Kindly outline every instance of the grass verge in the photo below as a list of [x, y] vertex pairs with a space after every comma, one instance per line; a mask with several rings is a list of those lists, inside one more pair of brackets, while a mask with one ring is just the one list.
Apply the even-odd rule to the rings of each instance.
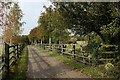
[[0, 57], [2, 54], [3, 46], [1, 44], [0, 47]]
[[78, 70], [90, 77], [93, 78], [109, 78], [113, 76], [109, 76], [106, 71], [104, 67], [104, 65], [96, 66], [98, 67], [86, 65], [80, 62], [76, 62], [75, 60], [71, 59], [59, 54], [58, 53], [54, 51], [52, 52], [48, 50], [43, 50], [45, 49], [37, 48], [44, 53], [46, 53], [52, 57], [53, 57], [62, 62], [72, 67], [73, 69]]
[[22, 56], [18, 64], [18, 68], [16, 72], [16, 75], [15, 80], [26, 80], [26, 74], [28, 62], [28, 50], [26, 46], [23, 51]]

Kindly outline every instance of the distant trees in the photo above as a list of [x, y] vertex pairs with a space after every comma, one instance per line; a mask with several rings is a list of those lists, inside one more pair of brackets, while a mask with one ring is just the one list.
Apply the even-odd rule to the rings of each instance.
[[39, 27], [35, 27], [35, 28], [31, 30], [28, 36], [28, 37], [31, 42], [39, 42], [44, 39], [44, 35], [42, 29]]
[[21, 25], [22, 27], [23, 22], [21, 22], [21, 17], [22, 19], [23, 14], [17, 2], [2, 1], [0, 1], [1, 6], [0, 7], [1, 12], [0, 16], [1, 14], [0, 19], [0, 26], [2, 27], [3, 31], [3, 36], [4, 42], [8, 43], [9, 45], [9, 43], [14, 44], [18, 43], [22, 40], [18, 37], [20, 37], [20, 33], [22, 32]]
[[28, 36], [29, 35], [22, 35], [22, 43], [27, 45], [31, 44], [30, 43]]

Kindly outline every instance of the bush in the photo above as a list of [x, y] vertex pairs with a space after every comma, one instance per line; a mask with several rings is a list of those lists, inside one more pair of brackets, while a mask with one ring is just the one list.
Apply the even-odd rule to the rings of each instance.
[[[93, 32], [89, 33], [89, 34], [85, 36], [85, 40], [88, 41], [88, 45], [87, 46], [89, 49], [90, 54], [88, 54], [92, 56], [92, 65], [96, 66], [98, 62], [97, 55], [98, 57], [98, 53], [100, 46], [101, 42], [103, 42], [101, 38], [97, 33]], [[88, 51], [88, 50], [87, 49], [87, 51]]]
[[118, 70], [116, 66], [115, 66], [111, 63], [106, 63], [105, 66], [106, 72], [109, 77], [112, 77], [117, 78], [118, 74], [116, 74]]
[[119, 80], [120, 78], [120, 62], [119, 60], [117, 64], [117, 69], [119, 70], [117, 70], [115, 75]]
[[102, 45], [101, 44], [101, 49], [104, 51], [114, 51], [118, 50], [118, 46], [114, 45], [107, 45], [109, 44], [105, 45], [106, 44]]
[[107, 63], [105, 64], [105, 68], [107, 71], [111, 71], [110, 72], [114, 70], [114, 65], [111, 63]]

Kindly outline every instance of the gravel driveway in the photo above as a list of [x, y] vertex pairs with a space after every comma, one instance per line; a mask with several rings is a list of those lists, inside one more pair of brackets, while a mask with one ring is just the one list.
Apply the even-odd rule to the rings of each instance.
[[28, 79], [33, 78], [31, 79], [44, 78], [80, 78], [78, 79], [88, 78], [87, 76], [83, 74], [79, 71], [76, 71], [72, 69], [72, 68], [65, 64], [64, 64], [61, 62], [57, 60], [53, 57], [49, 56], [48, 54], [44, 53], [41, 51], [40, 51], [37, 49], [31, 46], [28, 46], [28, 51], [29, 55], [28, 58], [29, 56], [28, 61], [28, 66], [27, 77]]

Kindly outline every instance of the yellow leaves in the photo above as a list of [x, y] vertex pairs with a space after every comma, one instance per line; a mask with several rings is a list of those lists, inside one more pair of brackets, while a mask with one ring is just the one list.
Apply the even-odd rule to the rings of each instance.
[[12, 29], [9, 27], [7, 27], [4, 32], [4, 37], [3, 38], [4, 42], [9, 43], [10, 43], [10, 39], [12, 38]]
[[22, 41], [21, 36], [17, 36], [19, 35], [15, 36], [14, 37], [13, 32], [12, 28], [9, 27], [8, 26], [4, 32], [4, 37], [3, 38], [4, 42], [8, 43], [9, 45], [9, 43], [16, 44], [23, 42]]
[[38, 40], [42, 39], [43, 37], [43, 33], [41, 28], [39, 27], [38, 26], [37, 30], [36, 34], [37, 32], [36, 36]]
[[5, 15], [4, 19], [5, 18], [3, 22], [4, 22], [3, 25], [4, 27], [5, 25], [4, 31], [3, 29], [4, 33], [3, 31], [4, 37], [3, 35], [4, 41], [5, 42], [9, 44], [10, 43], [15, 44], [20, 43], [21, 40], [19, 39], [22, 37], [19, 36], [21, 31], [22, 21], [21, 23], [22, 12], [20, 8], [19, 7], [18, 3], [14, 3], [12, 6], [8, 6], [10, 7], [9, 10], [7, 8], [5, 9], [9, 11], [10, 12], [6, 12], [8, 13], [3, 15]]
[[12, 36], [12, 42], [13, 44], [17, 44], [22, 42], [22, 37], [20, 36]]
[[37, 27], [33, 29], [30, 31], [29, 37], [28, 35], [30, 41], [43, 39], [44, 34], [43, 33], [41, 28], [39, 27]]

